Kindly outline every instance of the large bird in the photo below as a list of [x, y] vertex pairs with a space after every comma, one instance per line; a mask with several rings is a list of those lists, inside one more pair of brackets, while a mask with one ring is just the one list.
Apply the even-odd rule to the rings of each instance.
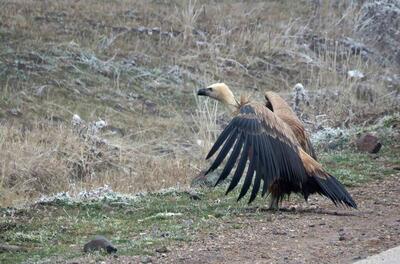
[[286, 195], [293, 193], [301, 193], [306, 201], [310, 194], [316, 193], [326, 196], [336, 205], [341, 204], [350, 207], [357, 208], [356, 204], [343, 185], [333, 176], [324, 170], [321, 164], [317, 162], [314, 151], [301, 122], [283, 99], [273, 92], [266, 92], [266, 103], [253, 102], [242, 96], [240, 100], [236, 99], [228, 86], [223, 83], [216, 83], [198, 91], [198, 96], [206, 96], [218, 100], [232, 110], [234, 116], [219, 136], [205, 159], [210, 159], [220, 148], [219, 152], [206, 174], [217, 169], [228, 155], [229, 157], [221, 173], [216, 185], [226, 179], [236, 164], [236, 168], [226, 193], [227, 194], [237, 186], [247, 167], [243, 184], [238, 199], [239, 201], [248, 191], [253, 183], [249, 203], [255, 199], [262, 186], [262, 195], [271, 194], [270, 209], [278, 209], [280, 203]]

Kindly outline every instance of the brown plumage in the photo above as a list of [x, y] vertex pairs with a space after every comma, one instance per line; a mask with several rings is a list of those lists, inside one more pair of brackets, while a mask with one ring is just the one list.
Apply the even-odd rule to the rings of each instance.
[[216, 184], [226, 179], [236, 164], [236, 169], [226, 193], [234, 189], [240, 181], [249, 162], [242, 188], [238, 200], [242, 198], [253, 184], [249, 202], [253, 201], [257, 195], [262, 185], [262, 197], [267, 193], [271, 194], [271, 208], [277, 209], [279, 203], [285, 195], [289, 195], [293, 192], [302, 194], [306, 201], [311, 193], [319, 193], [331, 199], [335, 205], [342, 204], [356, 208], [356, 205], [352, 198], [341, 183], [323, 169], [322, 165], [314, 159], [315, 155], [307, 135], [301, 122], [286, 103], [277, 95], [270, 92], [266, 94], [267, 102], [263, 104], [250, 101], [242, 97], [240, 101], [236, 100], [229, 88], [224, 83], [217, 83], [198, 91], [198, 95], [208, 96], [222, 102], [233, 111], [234, 117], [220, 135], [207, 156], [207, 160], [221, 149], [206, 174], [214, 170], [229, 156], [224, 168]]
[[275, 93], [271, 91], [265, 93], [266, 105], [270, 110], [290, 127], [304, 151], [316, 160], [318, 160], [308, 135], [302, 123], [291, 108], [282, 97]]

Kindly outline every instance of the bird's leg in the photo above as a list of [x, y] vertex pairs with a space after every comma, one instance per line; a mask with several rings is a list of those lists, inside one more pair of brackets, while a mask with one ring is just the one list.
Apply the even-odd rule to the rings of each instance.
[[271, 193], [271, 198], [269, 206], [269, 210], [279, 210], [279, 206], [278, 204], [279, 200], [278, 197], [272, 194]]

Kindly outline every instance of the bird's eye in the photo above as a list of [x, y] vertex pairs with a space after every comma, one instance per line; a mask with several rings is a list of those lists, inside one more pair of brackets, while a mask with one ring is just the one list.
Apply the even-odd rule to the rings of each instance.
[[212, 88], [207, 88], [208, 91], [212, 91]]

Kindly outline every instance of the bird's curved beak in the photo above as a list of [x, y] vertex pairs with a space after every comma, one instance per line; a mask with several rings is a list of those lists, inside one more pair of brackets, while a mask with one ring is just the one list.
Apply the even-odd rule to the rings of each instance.
[[197, 93], [198, 96], [208, 96], [208, 90], [205, 88], [201, 88], [203, 89], [199, 89]]

